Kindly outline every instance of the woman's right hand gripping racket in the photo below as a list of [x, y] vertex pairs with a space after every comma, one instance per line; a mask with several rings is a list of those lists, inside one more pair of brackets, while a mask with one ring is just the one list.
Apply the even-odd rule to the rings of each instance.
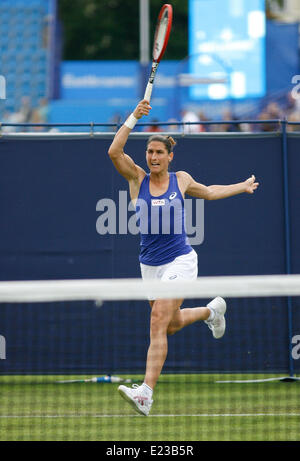
[[164, 4], [161, 9], [159, 14], [155, 32], [152, 56], [152, 66], [150, 75], [147, 86], [145, 91], [144, 98], [146, 100], [150, 103], [151, 96], [155, 77], [156, 71], [159, 63], [162, 58], [164, 53], [167, 46], [172, 24], [173, 12], [172, 6], [169, 4]]

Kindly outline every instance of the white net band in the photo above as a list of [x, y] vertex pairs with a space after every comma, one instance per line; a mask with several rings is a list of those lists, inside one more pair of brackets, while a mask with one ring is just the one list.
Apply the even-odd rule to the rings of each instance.
[[23, 281], [16, 281], [0, 282], [0, 302], [43, 302], [89, 300], [145, 300], [150, 297], [164, 299], [183, 299], [210, 298], [217, 296], [228, 297], [256, 297], [279, 296], [300, 296], [300, 275], [266, 275], [264, 276], [231, 276], [205, 277], [199, 278], [195, 281], [168, 281], [164, 282], [158, 281], [143, 281], [139, 279], [91, 279], [69, 280]]

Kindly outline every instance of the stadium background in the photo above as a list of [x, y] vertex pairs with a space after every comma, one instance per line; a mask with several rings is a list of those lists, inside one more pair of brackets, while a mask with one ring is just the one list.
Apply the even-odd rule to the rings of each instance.
[[[50, 137], [54, 133], [67, 130], [52, 126], [48, 137], [37, 136], [42, 129], [35, 127], [36, 138], [25, 139], [29, 127], [2, 126], [0, 139], [1, 179], [0, 278], [4, 280], [139, 277], [138, 256], [138, 237], [117, 235], [100, 236], [96, 231], [97, 201], [104, 197], [117, 199], [119, 190], [126, 190], [126, 183], [114, 170], [106, 154], [111, 138], [110, 134], [84, 139]], [[299, 261], [300, 251], [298, 237], [300, 231], [298, 174], [299, 168], [299, 134], [284, 132], [290, 126], [283, 123], [266, 133], [258, 129], [254, 133], [211, 133], [207, 136], [178, 134], [174, 168], [190, 171], [204, 183], [230, 183], [242, 180], [254, 172], [262, 185], [254, 197], [236, 197], [226, 201], [205, 204], [205, 234], [203, 244], [195, 248], [199, 255], [199, 275], [227, 275], [300, 273]], [[140, 97], [138, 51], [123, 62], [106, 62], [91, 63], [91, 55], [82, 63], [82, 52], [75, 63], [64, 59], [64, 25], [56, 2], [43, 0], [18, 1], [1, 1], [1, 71], [6, 79], [6, 99], [0, 101], [2, 123], [16, 121], [33, 123], [33, 119], [18, 119], [20, 105], [29, 103], [23, 98], [29, 96], [33, 107], [38, 106], [41, 98], [47, 98], [47, 111], [39, 110], [34, 120], [52, 123], [104, 123], [123, 119]], [[149, 313], [146, 303], [105, 303], [101, 308], [93, 303], [76, 303], [49, 305], [1, 305], [1, 333], [6, 339], [6, 359], [0, 361], [1, 373], [133, 372], [143, 370], [148, 339], [146, 335]], [[166, 371], [254, 371], [275, 372], [288, 371], [291, 364], [290, 347], [291, 336], [298, 333], [299, 317], [298, 300], [293, 306], [293, 330], [288, 332], [287, 299], [252, 300], [231, 300], [228, 334], [222, 344], [222, 356], [206, 330], [200, 338], [195, 326], [170, 340], [174, 344], [166, 364]], [[235, 113], [243, 118], [256, 118], [269, 102], [277, 101], [285, 109], [292, 86], [291, 78], [299, 73], [298, 22], [282, 23], [270, 19], [267, 24], [267, 93], [263, 98], [235, 103]], [[96, 100], [88, 87], [70, 91], [64, 85], [65, 75], [73, 65], [73, 70], [96, 66], [102, 76], [105, 71], [108, 79], [118, 71], [118, 75], [126, 78], [128, 71], [136, 76], [129, 89], [98, 87]], [[160, 101], [160, 106], [154, 114], [161, 121], [180, 117], [181, 111], [191, 105], [186, 95], [172, 80], [170, 86], [156, 87], [153, 102]], [[127, 150], [143, 163], [145, 135], [130, 139]], [[175, 59], [167, 55], [159, 71], [168, 78], [186, 56], [175, 54]], [[220, 121], [227, 102], [204, 106]], [[196, 354], [205, 343], [209, 353]], [[299, 360], [293, 360], [294, 371], [299, 371]], [[107, 7], [117, 7], [119, 2], [108, 2]], [[21, 131], [27, 131], [23, 138], [16, 136]], [[175, 103], [179, 98], [182, 103], [178, 108]], [[122, 105], [125, 90], [127, 98]]]

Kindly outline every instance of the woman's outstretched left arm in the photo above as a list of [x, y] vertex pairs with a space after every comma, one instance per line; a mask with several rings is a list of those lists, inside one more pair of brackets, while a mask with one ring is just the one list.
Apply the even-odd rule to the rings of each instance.
[[243, 193], [253, 194], [256, 189], [258, 188], [259, 184], [255, 179], [255, 176], [253, 175], [245, 181], [239, 183], [228, 185], [214, 185], [206, 186], [202, 184], [195, 181], [188, 173], [184, 172], [178, 172], [181, 183], [185, 193], [191, 196], [205, 199], [210, 200], [214, 200], [227, 198], [236, 195]]

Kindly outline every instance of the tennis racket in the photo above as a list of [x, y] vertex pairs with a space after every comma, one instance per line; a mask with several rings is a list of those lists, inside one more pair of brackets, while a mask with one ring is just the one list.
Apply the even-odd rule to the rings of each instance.
[[164, 4], [161, 9], [158, 18], [154, 38], [152, 57], [152, 64], [150, 76], [147, 85], [144, 96], [144, 99], [150, 102], [153, 87], [155, 76], [157, 69], [159, 63], [162, 58], [167, 46], [172, 24], [173, 12], [172, 6], [169, 4]]
[[110, 383], [135, 383], [138, 381], [128, 378], [123, 378], [116, 376], [115, 376], [105, 375], [107, 376], [89, 378], [87, 379], [64, 380], [60, 381], [56, 381], [56, 383], [60, 384], [75, 383], [103, 383], [101, 382]]

